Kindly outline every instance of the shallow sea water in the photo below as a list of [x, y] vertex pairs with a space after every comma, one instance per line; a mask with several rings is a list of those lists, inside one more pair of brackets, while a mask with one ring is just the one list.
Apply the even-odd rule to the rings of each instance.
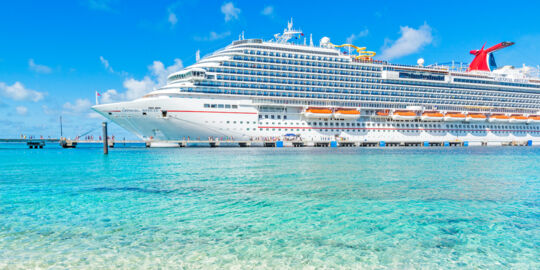
[[89, 269], [103, 268], [246, 269], [442, 269], [540, 269], [540, 147], [470, 147], [464, 148], [254, 148], [111, 149], [109, 156], [102, 155], [100, 148], [61, 149], [0, 149], [0, 269], [54, 268]]

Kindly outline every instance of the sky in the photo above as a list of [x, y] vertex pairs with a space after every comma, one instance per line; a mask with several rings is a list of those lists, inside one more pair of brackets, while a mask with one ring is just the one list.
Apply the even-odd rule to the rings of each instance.
[[[134, 99], [164, 84], [168, 75], [194, 63], [197, 49], [203, 56], [236, 41], [243, 30], [245, 38], [260, 38], [268, 40], [285, 28], [288, 20], [293, 18], [295, 28], [301, 29], [307, 38], [312, 33], [314, 44], [326, 35], [335, 44], [350, 42], [377, 52], [376, 58], [402, 64], [415, 64], [418, 58], [424, 58], [426, 64], [449, 62], [453, 60], [469, 63], [473, 58], [468, 51], [504, 41], [515, 41], [515, 45], [496, 53], [497, 65], [534, 66], [540, 65], [540, 1], [370, 1], [199, 1], [195, 0], [177, 1], [77, 0], [59, 1], [1, 1], [0, 7], [0, 138], [18, 138], [23, 134], [29, 136], [60, 137], [59, 119], [62, 115], [64, 136], [73, 138], [86, 133], [98, 137], [103, 119], [89, 108], [95, 104], [95, 91], [102, 93], [102, 103]], [[136, 138], [113, 123], [108, 134], [130, 139]]]

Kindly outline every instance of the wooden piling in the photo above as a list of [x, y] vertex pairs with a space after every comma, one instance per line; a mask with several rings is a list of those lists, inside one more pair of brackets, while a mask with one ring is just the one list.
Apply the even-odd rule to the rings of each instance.
[[108, 153], [108, 141], [107, 126], [107, 122], [103, 122], [102, 124], [103, 136], [103, 150], [105, 155], [109, 154]]

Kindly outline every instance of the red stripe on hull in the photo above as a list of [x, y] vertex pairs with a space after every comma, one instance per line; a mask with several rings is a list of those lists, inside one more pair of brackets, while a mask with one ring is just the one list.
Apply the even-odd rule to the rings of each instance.
[[216, 111], [198, 111], [180, 110], [166, 110], [169, 112], [178, 112], [195, 113], [215, 113], [232, 114], [258, 114], [255, 112], [234, 112]]

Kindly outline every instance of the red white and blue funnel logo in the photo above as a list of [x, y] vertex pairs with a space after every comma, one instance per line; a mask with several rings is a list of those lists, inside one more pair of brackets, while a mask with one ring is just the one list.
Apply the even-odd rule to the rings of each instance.
[[491, 71], [496, 69], [497, 67], [494, 57], [492, 53], [495, 51], [508, 47], [514, 44], [514, 42], [502, 42], [498, 44], [487, 49], [484, 49], [485, 45], [479, 50], [473, 50], [469, 52], [475, 56], [474, 60], [469, 65], [468, 71], [478, 70], [483, 71]]

